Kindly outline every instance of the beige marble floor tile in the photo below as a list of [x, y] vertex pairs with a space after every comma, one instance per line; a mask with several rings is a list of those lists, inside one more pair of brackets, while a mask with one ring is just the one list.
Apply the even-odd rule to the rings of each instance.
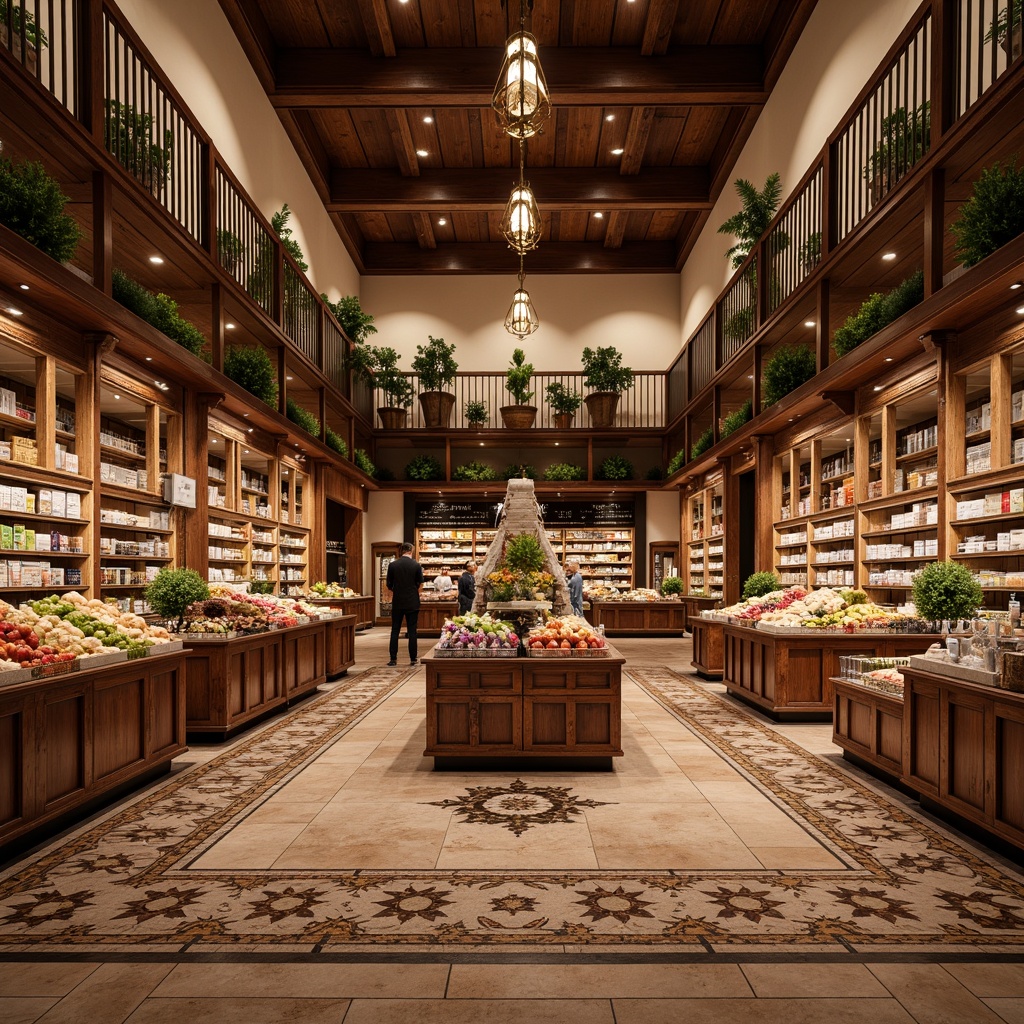
[[784, 847], [762, 847], [754, 845], [749, 846], [750, 851], [764, 867], [785, 870], [808, 869], [832, 869], [841, 870], [846, 869], [846, 865], [822, 846], [812, 841], [808, 845]]
[[398, 969], [392, 964], [262, 964], [257, 967], [247, 964], [178, 964], [152, 994], [153, 998], [215, 997], [238, 998], [347, 998], [443, 998], [449, 972], [448, 964], [402, 964]]
[[0, 963], [0, 993], [7, 997], [63, 996], [84, 980], [101, 965], [97, 962], [82, 963], [38, 962], [34, 963]]
[[662, 1000], [653, 998], [638, 1000], [617, 999], [613, 1001], [616, 1024], [827, 1024], [915, 1024], [914, 1020], [895, 999], [707, 999]]
[[1007, 997], [1024, 998], [1024, 964], [947, 963], [941, 966], [973, 994], [979, 997]]
[[[0, 1024], [32, 1024], [57, 1002], [56, 997], [0, 997]], [[0, 985], [0, 992], [6, 991]]]
[[888, 997], [889, 993], [873, 974], [863, 964], [802, 964], [764, 963], [762, 964], [742, 964], [742, 970], [758, 998], [826, 998], [840, 994], [846, 999]]
[[518, 837], [508, 830], [496, 825], [469, 824], [453, 822], [449, 828], [436, 862], [438, 869], [485, 868], [507, 868], [511, 865], [524, 869], [595, 869], [600, 866], [585, 820], [568, 823], [545, 824], [532, 829]]
[[131, 964], [110, 963], [101, 965], [38, 1019], [43, 1024], [121, 1024], [141, 1004], [172, 969], [173, 964]]
[[223, 837], [193, 863], [192, 867], [204, 869], [227, 868], [266, 868], [272, 866], [275, 861], [308, 826], [304, 820], [297, 821], [242, 822]]
[[870, 964], [869, 969], [889, 991], [921, 1024], [999, 1024], [999, 1017], [938, 964]]
[[345, 1019], [345, 1024], [615, 1024], [610, 1001], [590, 999], [530, 1001], [528, 1008], [528, 1016], [524, 1016], [524, 1004], [520, 999], [506, 1000], [410, 1000], [353, 1000]]
[[288, 782], [284, 789], [292, 800], [304, 802], [328, 801], [343, 785], [347, 776], [332, 764], [318, 762], [304, 769]]
[[249, 823], [269, 824], [274, 823], [309, 823], [323, 808], [325, 804], [318, 802], [307, 802], [291, 801], [280, 797], [269, 800], [249, 814], [245, 820]]
[[1024, 998], [1010, 998], [992, 997], [981, 1000], [1007, 1024], [1024, 1024]]
[[148, 999], [127, 1019], [126, 1024], [181, 1024], [182, 1020], [194, 1024], [300, 1024], [340, 1024], [348, 1007], [347, 1000], [306, 998], [298, 999], [279, 998], [269, 999], [239, 998], [179, 998], [173, 999]]
[[[527, 1000], [561, 998], [644, 998], [654, 993], [663, 998], [749, 998], [754, 994], [737, 965], [547, 965], [541, 964], [519, 965], [456, 965], [452, 967], [447, 999], [518, 998]], [[524, 1012], [524, 1017], [531, 1015], [529, 1006]]]

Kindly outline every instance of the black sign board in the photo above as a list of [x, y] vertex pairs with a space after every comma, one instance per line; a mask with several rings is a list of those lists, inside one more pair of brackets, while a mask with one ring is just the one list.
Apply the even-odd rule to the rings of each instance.
[[[540, 505], [545, 525], [551, 527], [633, 527], [635, 520], [635, 507], [633, 501], [603, 502], [541, 501]], [[435, 502], [416, 502], [416, 526], [420, 528], [456, 529], [461, 528], [494, 528], [497, 524], [500, 504], [492, 502], [449, 502], [441, 500]]]

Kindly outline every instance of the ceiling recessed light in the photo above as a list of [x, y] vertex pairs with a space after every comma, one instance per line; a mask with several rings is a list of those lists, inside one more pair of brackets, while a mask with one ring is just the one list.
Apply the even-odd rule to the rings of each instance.
[[245, 454], [249, 454], [250, 452], [250, 450], [249, 449], [245, 449], [244, 452]]
[[249, 416], [249, 414], [247, 413], [242, 415], [244, 415], [244, 418], [248, 418]]
[[621, 155], [624, 153], [624, 149], [620, 147], [612, 149], [612, 155]]
[[145, 357], [145, 361], [152, 361], [152, 357]]
[[225, 328], [229, 330], [235, 329], [236, 325], [232, 322], [228, 322], [225, 324]]
[[1024, 315], [1024, 306], [1021, 306], [1016, 308], [1016, 313], [1019, 315]]
[[433, 120], [432, 116], [428, 115], [423, 117], [423, 123], [428, 124], [432, 124]]
[[885, 362], [891, 362], [893, 361], [893, 357], [885, 357]]
[[211, 443], [216, 444], [214, 443], [218, 443], [218, 439], [216, 438], [211, 438]]
[[789, 418], [788, 422], [793, 422], [793, 418]]
[[816, 326], [816, 321], [812, 320], [808, 320], [804, 322], [804, 326], [808, 328], [812, 328]]
[[416, 155], [421, 158], [425, 158], [429, 155], [427, 150], [421, 149], [416, 150]]
[[164, 263], [164, 259], [158, 255], [154, 255], [149, 257], [149, 262], [154, 264], [159, 265]]
[[615, 115], [613, 114], [609, 114], [605, 116], [605, 121], [607, 122], [611, 122], [615, 120]]
[[[1010, 285], [1010, 290], [1017, 290], [1024, 286], [1024, 282], [1018, 281]], [[28, 286], [22, 285], [21, 287], [27, 290]]]
[[120, 400], [120, 397], [122, 397], [118, 394], [114, 394], [113, 397], [116, 400]]
[[15, 307], [8, 307], [7, 311], [14, 316], [23, 316], [23, 311]]
[[485, 442], [481, 442], [478, 444], [482, 447], [485, 446]]
[[445, 218], [439, 218], [437, 222], [439, 226], [444, 226], [448, 223], [447, 222]]
[[754, 375], [752, 374], [747, 375], [747, 377], [748, 380], [752, 380], [754, 379]]
[[247, 432], [251, 433], [253, 432], [253, 428], [248, 428]]
[[893, 261], [897, 258], [897, 254], [894, 252], [889, 252], [882, 255], [882, 260], [887, 261]]
[[596, 211], [593, 216], [597, 219], [603, 219], [604, 215], [602, 211]]
[[[19, 288], [24, 291], [29, 291], [31, 287], [27, 284], [19, 284]], [[1013, 287], [1019, 287], [1019, 285], [1017, 285]]]
[[875, 385], [872, 389], [876, 392], [878, 392], [882, 390], [882, 385]]
[[286, 380], [288, 381], [292, 381], [294, 377], [290, 376], [286, 376]]

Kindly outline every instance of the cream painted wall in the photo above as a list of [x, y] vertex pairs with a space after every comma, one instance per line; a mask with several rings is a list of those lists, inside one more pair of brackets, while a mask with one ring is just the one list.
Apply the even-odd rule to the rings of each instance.
[[224, 160], [268, 220], [286, 201], [293, 212], [289, 225], [307, 257], [312, 282], [331, 297], [359, 293], [359, 276], [289, 139], [216, 0], [119, 0], [119, 7], [217, 147]]
[[678, 541], [680, 537], [680, 499], [678, 491], [648, 491], [646, 497], [647, 508], [646, 519], [647, 542], [670, 541]]
[[372, 594], [374, 583], [371, 548], [370, 543], [413, 540], [404, 536], [404, 496], [402, 492], [392, 491], [371, 491], [368, 497], [368, 506], [363, 530], [364, 546], [364, 591]]
[[[882, 58], [920, 5], [918, 0], [820, 0], [735, 167], [732, 180], [743, 176], [761, 187], [769, 174], [776, 170], [781, 173], [784, 199], [792, 192]], [[694, 332], [733, 273], [724, 255], [733, 240], [717, 233], [717, 227], [740, 208], [734, 188], [725, 189], [680, 276], [682, 342]]]
[[578, 370], [582, 347], [613, 344], [625, 353], [625, 362], [634, 369], [664, 370], [680, 348], [678, 282], [676, 275], [528, 275], [526, 282], [541, 322], [539, 331], [520, 342], [505, 332], [503, 322], [516, 286], [511, 255], [509, 275], [450, 277], [363, 277], [361, 296], [362, 307], [373, 314], [379, 331], [373, 341], [394, 347], [405, 356], [401, 365], [407, 368], [418, 344], [425, 343], [429, 334], [455, 343], [461, 371], [505, 369], [514, 348], [519, 344], [538, 370]]

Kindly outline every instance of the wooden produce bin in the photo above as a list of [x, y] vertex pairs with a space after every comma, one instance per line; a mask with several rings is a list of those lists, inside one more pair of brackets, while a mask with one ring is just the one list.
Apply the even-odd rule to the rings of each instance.
[[310, 604], [337, 609], [355, 617], [355, 627], [357, 631], [369, 628], [374, 625], [373, 603], [373, 596], [362, 595], [348, 598], [330, 598], [308, 597], [304, 599]]
[[910, 667], [901, 669], [905, 682], [905, 701], [903, 742], [904, 758], [903, 782], [920, 794], [922, 806], [942, 808], [1024, 850], [1024, 695], [998, 688], [963, 681]]
[[711, 680], [719, 680], [723, 678], [724, 664], [724, 622], [712, 619], [704, 619], [695, 616], [689, 622], [692, 638], [692, 657], [691, 664], [701, 677]]
[[453, 758], [514, 757], [529, 758], [544, 757], [600, 759], [608, 767], [612, 757], [621, 756], [621, 668], [626, 660], [611, 647], [607, 656], [487, 658], [438, 657], [434, 649], [424, 656], [427, 678], [427, 744], [424, 755], [436, 757], [435, 766]]
[[417, 625], [417, 636], [422, 637], [439, 637], [445, 621], [458, 615], [458, 600], [447, 601], [425, 600], [421, 602]]
[[188, 639], [186, 722], [189, 734], [223, 737], [311, 691], [326, 680], [325, 624], [318, 622], [223, 640], [194, 637]]
[[325, 660], [325, 674], [329, 680], [345, 674], [355, 661], [354, 648], [354, 637], [358, 624], [356, 615], [349, 614], [336, 618], [324, 620], [326, 649]]
[[941, 636], [930, 634], [807, 632], [778, 632], [727, 624], [724, 628], [724, 683], [731, 693], [777, 718], [829, 720], [833, 712], [832, 678], [839, 675], [839, 656], [900, 657], [923, 653], [931, 644], [942, 640]]
[[6, 686], [0, 689], [0, 853], [12, 852], [44, 834], [90, 812], [102, 803], [169, 770], [173, 758], [187, 750], [185, 743], [185, 652], [178, 650], [64, 675]]
[[701, 612], [705, 610], [711, 610], [722, 603], [722, 599], [718, 597], [690, 595], [682, 595], [681, 600], [685, 610], [685, 625], [687, 630], [692, 630], [692, 622], [700, 620]]
[[844, 757], [869, 769], [892, 784], [898, 782], [903, 773], [903, 738], [904, 700], [899, 696], [841, 678], [832, 678], [834, 698], [833, 727], [833, 742], [842, 749]]
[[685, 610], [681, 601], [592, 601], [589, 619], [594, 626], [603, 625], [607, 636], [682, 636], [685, 630]]

